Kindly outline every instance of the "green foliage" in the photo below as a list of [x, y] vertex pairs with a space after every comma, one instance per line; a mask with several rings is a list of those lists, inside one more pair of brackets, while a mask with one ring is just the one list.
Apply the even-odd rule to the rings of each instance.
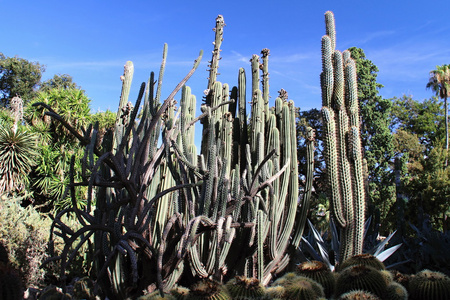
[[0, 194], [7, 193], [22, 193], [28, 189], [29, 181], [28, 175], [36, 163], [37, 151], [36, 137], [24, 126], [20, 126], [16, 132], [11, 128], [0, 125]]
[[[54, 208], [58, 210], [68, 207], [71, 203], [70, 197], [65, 194], [66, 188], [69, 183], [70, 160], [73, 155], [77, 157], [74, 170], [75, 178], [81, 181], [81, 160], [83, 156], [83, 149], [79, 145], [76, 139], [70, 134], [68, 129], [61, 123], [51, 119], [51, 117], [45, 114], [45, 109], [41, 106], [34, 106], [33, 103], [42, 103], [57, 110], [68, 124], [73, 127], [75, 131], [82, 131], [87, 124], [91, 121], [90, 105], [90, 99], [85, 95], [83, 91], [75, 88], [58, 89], [54, 88], [39, 92], [35, 99], [26, 108], [25, 118], [39, 137], [39, 146], [36, 167], [29, 176], [32, 182], [32, 189], [35, 196], [36, 204], [44, 204], [48, 206], [47, 210]], [[78, 196], [78, 205], [84, 206], [86, 202], [86, 188], [77, 188], [76, 192]]]
[[40, 83], [41, 76], [45, 69], [43, 66], [36, 62], [30, 62], [25, 59], [17, 57], [7, 57], [2, 53], [0, 53], [0, 101], [2, 105], [7, 107], [11, 99], [17, 95], [23, 99], [26, 103], [30, 101], [34, 98], [38, 84]]
[[403, 160], [405, 165], [400, 177], [401, 185], [401, 191], [406, 202], [405, 215], [406, 219], [414, 224], [421, 224], [423, 220], [423, 213], [429, 215], [432, 226], [437, 229], [447, 229], [449, 212], [448, 201], [450, 178], [450, 174], [445, 162], [447, 157], [443, 143], [443, 139], [445, 134], [443, 126], [443, 111], [437, 100], [433, 98], [422, 102], [414, 100], [410, 97], [395, 99], [392, 115], [393, 125], [396, 130], [394, 137], [394, 142], [397, 156]]
[[[431, 88], [436, 94], [439, 98], [444, 99], [445, 131], [445, 148], [448, 153], [449, 149], [449, 126], [448, 121], [449, 123], [448, 114], [448, 98], [450, 95], [450, 65], [444, 65], [440, 66], [436, 66], [436, 70], [431, 70], [429, 81], [426, 86], [427, 88]], [[448, 161], [447, 156], [445, 160], [445, 164], [447, 167]]]
[[3, 196], [0, 202], [0, 242], [8, 249], [10, 262], [12, 266], [21, 271], [23, 277], [25, 286], [41, 286], [44, 282], [45, 275], [48, 270], [40, 269], [41, 263], [48, 257], [45, 246], [48, 240], [51, 223], [50, 219], [41, 215], [31, 206], [23, 208], [18, 200]]
[[73, 83], [73, 79], [70, 75], [66, 74], [54, 75], [54, 77], [45, 81], [40, 84], [39, 91], [42, 92], [48, 92], [53, 89], [64, 89], [62, 90], [69, 89], [81, 89], [74, 81]]

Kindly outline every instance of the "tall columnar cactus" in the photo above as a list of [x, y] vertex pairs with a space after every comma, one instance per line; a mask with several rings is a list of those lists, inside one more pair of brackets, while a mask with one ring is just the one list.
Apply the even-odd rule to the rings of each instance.
[[[298, 201], [297, 150], [294, 103], [280, 97], [275, 100], [275, 108], [269, 109], [268, 50], [263, 50], [263, 63], [260, 70], [259, 56], [253, 56], [252, 67], [251, 113], [248, 121], [246, 109], [247, 98], [245, 70], [239, 69], [238, 86], [230, 89], [228, 84], [217, 81], [220, 49], [223, 38], [224, 19], [220, 15], [216, 20], [214, 49], [209, 72], [208, 87], [201, 108], [202, 114], [195, 118], [196, 98], [185, 83], [198, 66], [201, 56], [196, 61], [193, 69], [177, 86], [165, 101], [161, 101], [161, 85], [168, 46], [164, 47], [162, 65], [155, 94], [154, 87], [154, 73], [150, 75], [147, 86], [142, 85], [135, 106], [129, 105], [128, 98], [132, 74], [132, 62], [127, 62], [122, 80], [122, 93], [112, 139], [99, 150], [95, 142], [98, 126], [92, 126], [80, 134], [49, 108], [49, 114], [59, 119], [86, 147], [84, 166], [85, 182], [77, 183], [72, 179], [69, 189], [72, 195], [73, 208], [56, 215], [52, 235], [61, 235], [66, 245], [63, 252], [52, 258], [62, 260], [61, 277], [81, 244], [92, 240], [95, 276], [110, 299], [125, 298], [146, 288], [150, 292], [157, 288], [163, 293], [168, 291], [183, 277], [184, 283], [202, 278], [223, 281], [238, 275], [254, 278], [267, 285], [274, 274], [283, 270], [289, 264], [290, 248], [298, 247], [304, 227], [312, 182], [313, 132], [309, 131], [311, 146], [308, 154], [310, 169], [308, 184], [300, 207]], [[88, 206], [82, 210], [77, 207], [74, 190], [78, 185], [88, 185]], [[74, 211], [83, 228], [74, 232], [61, 219], [61, 215]], [[203, 127], [201, 148], [198, 154], [195, 138], [195, 125], [199, 119]], [[174, 97], [181, 90], [180, 106], [176, 107]], [[263, 89], [260, 89], [259, 74], [262, 69]]]
[[322, 37], [322, 71], [321, 76], [322, 98], [322, 115], [324, 127], [324, 134], [325, 156], [330, 195], [333, 209], [334, 217], [341, 229], [341, 241], [340, 260], [342, 261], [354, 255], [362, 253], [364, 229], [365, 198], [363, 166], [363, 156], [361, 146], [359, 109], [357, 95], [357, 82], [355, 62], [351, 59], [349, 51], [341, 52], [335, 49], [336, 41], [334, 19], [333, 13], [329, 11], [325, 13], [326, 27], [326, 35]]

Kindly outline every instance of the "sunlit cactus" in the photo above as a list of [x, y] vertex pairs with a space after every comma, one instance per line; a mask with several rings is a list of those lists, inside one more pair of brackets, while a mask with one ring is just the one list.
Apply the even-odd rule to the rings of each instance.
[[324, 126], [324, 137], [325, 159], [327, 167], [327, 176], [329, 187], [329, 195], [332, 205], [334, 218], [341, 229], [341, 237], [340, 262], [350, 257], [362, 253], [366, 198], [364, 186], [363, 161], [363, 155], [361, 145], [359, 112], [357, 94], [356, 65], [345, 50], [343, 54], [335, 49], [336, 39], [334, 16], [329, 11], [325, 15], [326, 27], [326, 35], [322, 37], [322, 71], [321, 76], [322, 98], [322, 118]]

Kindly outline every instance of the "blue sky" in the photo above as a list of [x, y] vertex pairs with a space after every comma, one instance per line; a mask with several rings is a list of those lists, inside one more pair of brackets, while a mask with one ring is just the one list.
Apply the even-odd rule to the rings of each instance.
[[226, 23], [218, 80], [237, 86], [238, 68], [245, 67], [249, 75], [249, 59], [264, 48], [271, 49], [269, 65], [270, 79], [270, 93], [273, 100], [282, 87], [302, 110], [321, 107], [319, 77], [321, 69], [320, 48], [321, 36], [325, 34], [324, 14], [328, 9], [335, 13], [337, 37], [337, 49], [342, 50], [354, 46], [364, 49], [366, 57], [379, 67], [378, 82], [386, 86], [379, 91], [384, 98], [400, 97], [404, 94], [412, 95], [414, 99], [421, 100], [432, 96], [432, 92], [425, 88], [430, 71], [437, 65], [450, 64], [450, 22], [445, 18], [450, 10], [450, 0], [408, 1], [304, 1], [298, 0], [242, 1], [116, 1], [86, 0], [72, 1], [0, 1], [2, 16], [2, 45], [0, 49], [6, 56], [17, 56], [46, 65], [43, 81], [57, 74], [70, 74], [92, 100], [92, 110], [116, 110], [120, 95], [123, 66], [128, 59], [134, 62], [135, 71], [130, 100], [136, 99], [140, 82], [147, 81], [150, 71], [158, 72], [164, 43], [168, 43], [168, 60], [163, 85], [163, 97], [167, 96], [190, 69], [200, 49], [205, 51], [202, 64], [189, 82], [194, 94], [200, 99], [207, 84], [207, 62], [211, 56], [215, 19], [219, 14], [223, 15]]

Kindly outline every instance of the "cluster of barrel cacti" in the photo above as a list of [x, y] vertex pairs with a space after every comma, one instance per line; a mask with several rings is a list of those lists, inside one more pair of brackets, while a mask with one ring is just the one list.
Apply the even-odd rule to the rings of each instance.
[[323, 125], [325, 158], [327, 169], [327, 177], [329, 185], [329, 196], [332, 206], [334, 219], [341, 229], [341, 239], [340, 260], [344, 260], [354, 255], [362, 253], [364, 230], [366, 193], [364, 185], [363, 156], [361, 145], [359, 107], [357, 95], [357, 85], [356, 66], [348, 50], [341, 52], [336, 49], [336, 37], [334, 15], [329, 11], [325, 13], [326, 33], [322, 38], [322, 71], [321, 75], [322, 99], [322, 117]]
[[258, 279], [241, 276], [237, 276], [225, 283], [207, 279], [200, 281], [188, 288], [180, 286], [176, 286], [163, 296], [157, 292], [149, 293], [139, 298], [141, 300], [172, 299], [192, 299], [203, 300], [207, 299], [240, 300], [250, 300], [254, 299], [265, 300], [273, 299], [308, 300], [330, 299], [349, 300], [363, 299], [382, 300], [433, 299], [449, 299], [450, 283], [450, 278], [442, 273], [425, 270], [414, 275], [407, 280], [398, 280], [400, 274], [386, 270], [384, 264], [374, 256], [365, 254], [352, 257], [343, 262], [337, 270], [331, 271], [326, 264], [316, 261], [310, 261], [300, 264], [295, 271], [287, 273], [265, 286]]
[[[239, 69], [237, 86], [231, 89], [217, 80], [224, 23], [223, 16], [216, 18], [214, 50], [211, 61], [207, 88], [199, 117], [195, 117], [196, 98], [185, 84], [201, 62], [202, 52], [195, 62], [193, 68], [166, 99], [162, 102], [161, 87], [167, 54], [166, 44], [157, 85], [152, 72], [147, 84], [142, 84], [134, 107], [128, 100], [133, 74], [133, 63], [127, 62], [122, 79], [122, 92], [114, 130], [103, 137], [101, 148], [97, 144], [98, 125], [94, 125], [79, 133], [49, 107], [47, 114], [59, 120], [86, 148], [83, 164], [83, 182], [75, 182], [73, 174], [68, 190], [74, 204], [54, 217], [49, 248], [53, 252], [53, 240], [62, 237], [65, 247], [61, 253], [53, 253], [50, 261], [59, 260], [61, 264], [61, 280], [65, 279], [67, 267], [83, 244], [88, 243], [92, 262], [92, 276], [110, 299], [124, 299], [142, 291], [164, 293], [174, 288], [180, 282], [189, 283], [206, 280], [222, 282], [239, 275], [255, 279], [265, 285], [288, 265], [291, 253], [299, 245], [305, 223], [312, 180], [312, 149], [308, 156], [308, 183], [300, 206], [297, 164], [297, 146], [294, 101], [288, 101], [284, 91], [276, 98], [274, 107], [269, 108], [268, 49], [262, 50], [262, 61], [256, 54], [252, 58], [252, 89], [247, 93], [245, 70]], [[88, 186], [86, 208], [79, 209], [74, 191], [78, 186]], [[76, 216], [82, 228], [74, 230], [62, 221], [61, 217], [68, 213]], [[199, 120], [203, 126], [200, 152], [195, 142], [195, 128]], [[248, 121], [246, 103], [251, 99], [250, 117]], [[182, 95], [177, 108], [175, 98], [180, 90]], [[313, 130], [309, 129], [309, 143], [313, 145]]]

